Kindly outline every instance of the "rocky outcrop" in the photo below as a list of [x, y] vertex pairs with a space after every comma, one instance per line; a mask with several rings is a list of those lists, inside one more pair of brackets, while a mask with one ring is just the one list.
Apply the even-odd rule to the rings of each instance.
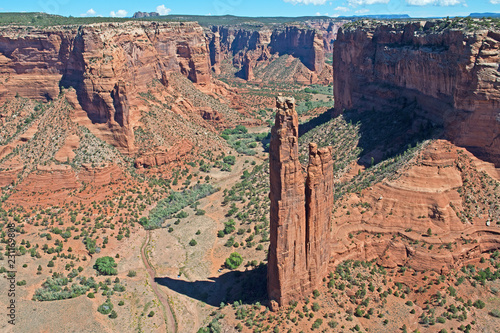
[[[147, 168], [159, 166], [167, 164], [174, 162], [178, 162], [183, 161], [185, 157], [193, 148], [192, 143], [185, 139], [168, 149], [163, 149], [163, 152], [155, 152], [143, 155], [135, 160], [135, 168]], [[161, 147], [157, 150], [162, 150]]]
[[220, 73], [220, 64], [224, 59], [233, 58], [233, 65], [241, 69], [240, 76], [246, 80], [253, 80], [253, 69], [259, 64], [267, 61], [271, 59], [273, 55], [279, 56], [287, 54], [300, 59], [307, 69], [318, 74], [322, 72], [325, 66], [325, 53], [323, 37], [317, 30], [309, 28], [304, 28], [292, 25], [283, 27], [255, 29], [248, 29], [239, 27], [215, 26], [210, 27], [207, 36], [209, 40], [210, 58], [212, 68], [216, 73]]
[[[436, 140], [429, 143], [414, 160], [407, 164], [391, 179], [386, 179], [368, 188], [337, 201], [330, 241], [331, 261], [333, 265], [349, 259], [358, 260], [375, 260], [384, 267], [395, 268], [399, 266], [411, 267], [418, 271], [430, 270], [441, 273], [457, 270], [468, 262], [478, 258], [485, 252], [500, 249], [500, 228], [488, 224], [487, 221], [498, 221], [499, 215], [493, 205], [498, 201], [489, 198], [498, 196], [495, 182], [490, 179], [491, 188], [485, 187], [480, 179], [485, 177], [482, 166], [484, 162], [480, 161], [470, 153], [461, 149], [445, 140]], [[482, 211], [486, 214], [471, 214], [470, 212]], [[470, 187], [474, 189], [464, 194], [465, 189]], [[439, 251], [446, 244], [448, 251]], [[425, 242], [427, 246], [417, 245]]]
[[79, 104], [94, 123], [106, 124], [114, 139], [113, 144], [119, 147], [125, 152], [135, 152], [132, 123], [141, 117], [137, 109], [139, 93], [147, 92], [148, 87], [154, 80], [168, 86], [167, 72], [179, 72], [198, 85], [210, 85], [210, 67], [208, 55], [208, 48], [202, 28], [196, 23], [125, 22], [86, 25], [78, 28], [48, 28], [43, 30], [23, 28], [2, 28], [0, 40], [0, 103], [17, 95], [44, 101], [53, 99], [59, 94], [61, 87], [66, 88], [73, 87], [76, 91]]
[[320, 285], [323, 279], [328, 273], [328, 265], [330, 258], [330, 241], [331, 213], [334, 202], [334, 196], [333, 185], [334, 181], [332, 151], [331, 147], [327, 147], [318, 149], [316, 143], [310, 143], [309, 150], [309, 163], [307, 174], [305, 193], [306, 215], [306, 230], [307, 270], [309, 273], [309, 280], [313, 288]]
[[[15, 191], [9, 198], [8, 203], [28, 207], [37, 205], [42, 203], [55, 205], [67, 201], [74, 200], [77, 192], [79, 193], [87, 189], [92, 189], [99, 188], [99, 192], [106, 192], [105, 187], [111, 184], [119, 183], [126, 177], [123, 169], [119, 166], [115, 164], [109, 164], [97, 167], [90, 164], [83, 164], [81, 170], [76, 170], [65, 164], [56, 164], [52, 163], [47, 165], [38, 165], [36, 171], [30, 174], [18, 184]], [[5, 174], [5, 172], [1, 172], [0, 183]], [[92, 193], [95, 197], [96, 191]]]
[[277, 109], [274, 127], [271, 132], [270, 155], [270, 244], [268, 256], [268, 294], [274, 308], [278, 305], [285, 305], [292, 301], [310, 293], [326, 274], [331, 252], [328, 247], [331, 209], [333, 202], [333, 165], [330, 148], [317, 149], [316, 145], [310, 144], [310, 162], [305, 181], [298, 153], [298, 116], [295, 110], [294, 99], [278, 97], [276, 103]]
[[335, 94], [335, 107], [337, 114], [347, 109], [369, 110], [373, 112], [381, 112], [381, 117], [389, 117], [388, 111], [393, 112], [414, 102], [418, 114], [444, 127], [444, 137], [456, 144], [467, 148], [481, 158], [495, 163], [500, 167], [500, 92], [499, 88], [500, 74], [498, 64], [500, 57], [500, 32], [485, 30], [468, 31], [460, 29], [440, 28], [442, 22], [434, 22], [396, 23], [386, 23], [372, 24], [364, 21], [348, 28], [342, 28], [338, 35], [334, 50]]

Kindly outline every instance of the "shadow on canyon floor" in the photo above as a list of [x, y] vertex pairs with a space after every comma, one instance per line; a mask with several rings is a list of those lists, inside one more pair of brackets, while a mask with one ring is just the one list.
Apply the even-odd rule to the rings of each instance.
[[[374, 163], [378, 163], [384, 160], [403, 153], [408, 149], [427, 139], [434, 139], [441, 138], [442, 134], [442, 126], [417, 115], [417, 106], [414, 104], [410, 104], [403, 108], [387, 112], [369, 110], [363, 111], [351, 110], [347, 110], [342, 113], [345, 122], [349, 124], [347, 132], [339, 132], [336, 140], [341, 140], [343, 135], [356, 135], [360, 137], [357, 145], [361, 150], [358, 163], [367, 167]], [[315, 118], [311, 119], [307, 122], [299, 125], [299, 137], [317, 127], [327, 123], [341, 115], [334, 115], [334, 109], [331, 109]]]
[[333, 108], [328, 110], [320, 115], [314, 118], [309, 119], [306, 123], [299, 124], [299, 137], [303, 135], [316, 127], [326, 123], [332, 119], [333, 117], [334, 110]]
[[256, 302], [266, 303], [267, 299], [267, 281], [266, 277], [267, 271], [267, 265], [261, 265], [252, 270], [242, 271], [230, 271], [217, 277], [209, 278], [209, 280], [189, 281], [165, 277], [159, 277], [155, 278], [155, 282], [170, 289], [179, 293], [206, 303], [213, 306], [219, 306], [222, 302], [226, 303], [232, 303], [236, 301], [240, 301], [244, 304], [252, 304]]

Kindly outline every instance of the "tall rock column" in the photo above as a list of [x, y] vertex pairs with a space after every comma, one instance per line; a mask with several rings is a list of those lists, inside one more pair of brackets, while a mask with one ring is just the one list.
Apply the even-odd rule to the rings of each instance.
[[271, 133], [270, 156], [270, 244], [268, 256], [268, 293], [272, 310], [307, 295], [321, 284], [323, 278], [327, 275], [330, 258], [330, 237], [331, 211], [333, 204], [333, 170], [332, 147], [319, 148], [312, 142], [309, 147], [309, 164], [307, 172], [307, 179], [304, 179], [303, 171], [298, 157], [298, 116], [295, 110], [294, 99], [279, 96], [276, 102], [277, 109], [275, 123]]
[[284, 305], [310, 290], [309, 280], [306, 268], [306, 223], [304, 179], [298, 153], [298, 116], [295, 110], [294, 99], [279, 96], [276, 101], [277, 108], [275, 122], [271, 132], [270, 155], [270, 244], [268, 256], [268, 295], [272, 305]]
[[316, 143], [310, 143], [309, 148], [309, 161], [305, 191], [306, 223], [306, 258], [307, 270], [309, 274], [309, 279], [313, 288], [321, 284], [322, 280], [328, 273], [328, 265], [330, 257], [330, 236], [331, 213], [334, 201], [333, 182], [334, 178], [333, 173], [333, 163], [331, 151], [332, 147], [327, 147], [318, 149]]

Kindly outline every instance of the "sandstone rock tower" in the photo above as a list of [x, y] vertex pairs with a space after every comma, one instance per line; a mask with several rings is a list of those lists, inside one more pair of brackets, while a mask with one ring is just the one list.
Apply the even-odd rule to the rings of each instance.
[[274, 127], [271, 132], [270, 157], [270, 245], [268, 257], [268, 293], [270, 300], [282, 305], [287, 305], [290, 301], [309, 294], [321, 281], [326, 275], [330, 256], [329, 245], [330, 214], [333, 203], [333, 163], [330, 148], [318, 149], [315, 144], [310, 144], [309, 163], [306, 181], [304, 177], [302, 167], [299, 161], [298, 146], [298, 116], [295, 110], [294, 99], [279, 96], [276, 101], [277, 110]]

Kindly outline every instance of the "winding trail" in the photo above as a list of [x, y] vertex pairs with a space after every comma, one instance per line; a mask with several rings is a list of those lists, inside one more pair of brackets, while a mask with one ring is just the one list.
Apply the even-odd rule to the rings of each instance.
[[147, 271], [149, 276], [149, 281], [151, 286], [163, 309], [163, 316], [166, 324], [167, 332], [177, 333], [177, 323], [174, 317], [172, 308], [168, 299], [161, 292], [158, 288], [157, 284], [154, 280], [156, 275], [155, 271], [151, 266], [148, 259], [146, 252], [146, 248], [148, 247], [150, 239], [150, 230], [147, 230], [147, 234], [146, 239], [143, 244], [141, 248], [141, 254], [142, 260]]

